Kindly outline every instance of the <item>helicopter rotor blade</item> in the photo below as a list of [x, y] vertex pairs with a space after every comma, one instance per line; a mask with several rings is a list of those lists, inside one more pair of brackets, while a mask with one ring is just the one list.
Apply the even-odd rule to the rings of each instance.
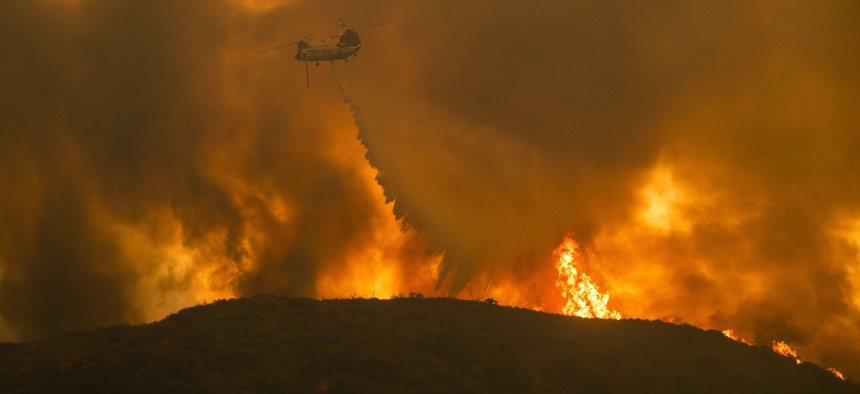
[[394, 24], [391, 22], [384, 22], [386, 23], [381, 23], [370, 25], [352, 29], [350, 30], [356, 30], [354, 31], [372, 28], [380, 26]]
[[[261, 50], [257, 53], [262, 53], [287, 47], [298, 44], [304, 41], [306, 42], [316, 40], [318, 39], [323, 42], [334, 39], [340, 37], [342, 33], [339, 33], [334, 35], [321, 37], [315, 37], [312, 35], [307, 36], [301, 40], [296, 41]], [[361, 30], [392, 24], [391, 22], [381, 23], [359, 27], [354, 29], [350, 28], [338, 17], [337, 21], [340, 26], [345, 29], [355, 31]]]
[[284, 44], [277, 46], [265, 49], [258, 51], [258, 53], [260, 53], [278, 49], [288, 47], [297, 44], [305, 40], [300, 40], [290, 43]]

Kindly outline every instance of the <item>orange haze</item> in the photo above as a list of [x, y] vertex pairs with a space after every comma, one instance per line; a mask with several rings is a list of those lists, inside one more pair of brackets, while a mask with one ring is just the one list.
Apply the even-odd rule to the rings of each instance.
[[[387, 297], [403, 293], [495, 299], [502, 303], [561, 314], [576, 287], [586, 282], [608, 316], [682, 321], [706, 328], [733, 327], [735, 335], [759, 344], [782, 338], [807, 360], [838, 368], [850, 378], [860, 376], [860, 105], [860, 3], [849, 0], [814, 2], [765, 0], [751, 3], [611, 0], [508, 2], [491, 0], [433, 1], [189, 0], [170, 2], [119, 0], [38, 0], [0, 2], [0, 340], [32, 339], [105, 324], [155, 320], [182, 307], [218, 298], [268, 293], [315, 297]], [[336, 16], [356, 27], [384, 22], [393, 24], [361, 31], [363, 48], [349, 63], [310, 65], [311, 88], [305, 87], [305, 66], [293, 59], [293, 50], [256, 52], [303, 36], [337, 33]], [[568, 232], [577, 234], [577, 272], [562, 266], [562, 286], [585, 273], [587, 278], [559, 293], [556, 250]]]

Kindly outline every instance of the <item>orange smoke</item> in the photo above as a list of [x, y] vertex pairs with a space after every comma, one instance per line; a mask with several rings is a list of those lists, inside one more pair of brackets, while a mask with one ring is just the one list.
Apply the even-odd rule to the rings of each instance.
[[466, 285], [463, 291], [459, 293], [459, 297], [473, 300], [492, 299], [502, 305], [506, 305], [538, 311], [554, 313], [562, 309], [563, 301], [549, 284], [553, 283], [557, 275], [548, 264], [547, 269], [524, 273], [520, 271], [515, 262], [513, 267], [505, 268], [498, 267], [482, 274]]
[[567, 302], [562, 311], [564, 315], [588, 318], [612, 319], [621, 320], [621, 313], [606, 307], [610, 296], [600, 292], [598, 288], [587, 274], [578, 272], [576, 259], [581, 254], [579, 244], [569, 235], [565, 235], [563, 242], [554, 252], [557, 257], [556, 268], [558, 272], [558, 278], [556, 285]]
[[316, 279], [316, 294], [322, 298], [371, 297], [389, 298], [401, 294], [417, 292], [428, 294], [434, 291], [441, 255], [426, 256], [423, 249], [426, 242], [416, 229], [405, 226], [402, 218], [396, 218], [393, 211], [393, 202], [386, 201], [383, 190], [376, 179], [378, 172], [366, 159], [367, 150], [356, 137], [358, 131], [351, 113], [345, 111], [328, 117], [326, 128], [332, 130], [322, 149], [324, 156], [347, 171], [363, 185], [372, 214], [368, 228], [354, 237], [344, 256], [325, 264]]

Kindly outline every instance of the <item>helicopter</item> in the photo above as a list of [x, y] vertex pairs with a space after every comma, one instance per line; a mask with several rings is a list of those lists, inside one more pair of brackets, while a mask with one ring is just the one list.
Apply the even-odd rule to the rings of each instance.
[[305, 62], [306, 74], [306, 83], [308, 87], [310, 86], [309, 79], [308, 62], [314, 62], [317, 67], [321, 61], [328, 61], [333, 62], [339, 60], [349, 61], [348, 57], [357, 56], [358, 51], [361, 47], [361, 41], [356, 31], [389, 24], [391, 23], [383, 23], [360, 27], [361, 28], [350, 28], [339, 18], [337, 18], [337, 23], [343, 30], [341, 33], [331, 36], [323, 38], [323, 42], [336, 38], [340, 38], [336, 44], [331, 44], [311, 45], [307, 36], [301, 40], [265, 49], [258, 51], [261, 53], [297, 45], [297, 51], [294, 59]]

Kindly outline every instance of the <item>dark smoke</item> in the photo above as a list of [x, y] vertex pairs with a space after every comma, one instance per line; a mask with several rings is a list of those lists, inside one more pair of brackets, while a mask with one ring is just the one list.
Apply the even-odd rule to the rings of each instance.
[[[155, 282], [165, 303], [194, 283], [194, 272], [214, 272], [238, 296], [262, 291], [315, 296], [314, 279], [331, 269], [375, 227], [374, 197], [352, 163], [341, 162], [327, 147], [332, 139], [356, 131], [339, 121], [349, 116], [328, 67], [311, 67], [311, 89], [304, 88], [304, 69], [287, 51], [260, 57], [256, 50], [336, 28], [331, 20], [339, 16], [352, 26], [391, 22], [395, 24], [361, 32], [364, 45], [358, 57], [336, 69], [378, 177], [396, 213], [428, 235], [431, 250], [444, 250], [443, 289], [453, 294], [490, 287], [500, 278], [517, 281], [537, 299], [558, 303], [552, 281], [536, 281], [552, 274], [551, 251], [570, 230], [591, 253], [588, 270], [612, 295], [611, 305], [629, 317], [674, 317], [710, 328], [733, 328], [742, 336], [761, 342], [783, 338], [812, 359], [857, 374], [860, 314], [857, 278], [860, 242], [860, 117], [855, 110], [860, 102], [860, 4], [847, 0], [823, 3], [766, 1], [744, 4], [709, 1], [448, 1], [286, 2], [256, 11], [238, 1], [92, 1], [5, 3], [0, 6], [0, 120], [0, 188], [0, 325], [27, 339], [79, 327], [144, 318], [139, 284]], [[200, 252], [211, 265], [168, 271], [141, 252], [167, 243], [178, 236], [184, 248]], [[651, 191], [664, 200], [662, 223], [644, 217]], [[417, 245], [404, 252], [416, 261]]]
[[[300, 69], [287, 57], [264, 57], [255, 52], [272, 41], [309, 32], [311, 27], [293, 26], [244, 8], [238, 2], [182, 1], [169, 3], [125, 0], [68, 2], [40, 1], [0, 3], [0, 105], [0, 189], [0, 327], [2, 339], [43, 337], [75, 329], [120, 322], [159, 318], [153, 311], [169, 312], [172, 306], [192, 302], [201, 275], [220, 282], [209, 285], [224, 294], [245, 295], [263, 293], [316, 296], [315, 281], [319, 271], [337, 262], [376, 225], [374, 198], [352, 164], [336, 163], [325, 150], [336, 135], [355, 133], [352, 129], [333, 130], [326, 118], [348, 118], [335, 89], [321, 81], [314, 91], [297, 84]], [[192, 255], [192, 266], [172, 253], [178, 247]], [[300, 18], [289, 9], [279, 9], [276, 15]]]
[[[521, 272], [523, 281], [547, 268], [549, 253], [565, 231], [572, 231], [594, 254], [592, 271], [610, 286], [617, 307], [628, 316], [659, 317], [676, 316], [695, 324], [721, 329], [732, 328], [763, 344], [782, 337], [817, 361], [850, 368], [860, 354], [858, 324], [858, 231], [844, 235], [860, 216], [860, 141], [858, 127], [860, 8], [856, 2], [760, 2], [745, 4], [703, 1], [529, 2], [412, 2], [400, 15], [395, 33], [375, 34], [374, 56], [343, 69], [345, 85], [373, 165], [382, 170], [379, 179], [399, 214], [428, 233], [432, 245], [445, 250], [445, 265], [454, 295], [488, 273]], [[647, 201], [643, 191], [662, 167], [682, 192], [669, 212], [676, 218], [666, 230], [651, 226], [639, 219]]]

